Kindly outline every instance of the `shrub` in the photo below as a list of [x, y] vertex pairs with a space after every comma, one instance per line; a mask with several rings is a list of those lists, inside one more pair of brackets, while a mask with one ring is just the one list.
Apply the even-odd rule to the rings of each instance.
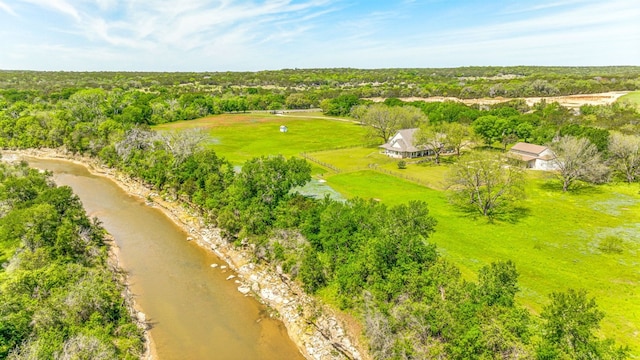
[[600, 243], [598, 247], [603, 253], [614, 254], [612, 253], [618, 254], [622, 254], [624, 246], [623, 245], [623, 240], [618, 237], [614, 236], [608, 236], [603, 239]]

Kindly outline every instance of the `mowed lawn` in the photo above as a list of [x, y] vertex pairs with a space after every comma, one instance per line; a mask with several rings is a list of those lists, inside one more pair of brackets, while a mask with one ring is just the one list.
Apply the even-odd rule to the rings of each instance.
[[[310, 154], [313, 159], [330, 164], [337, 168], [342, 172], [352, 172], [374, 168], [389, 175], [391, 175], [435, 189], [444, 190], [446, 186], [444, 179], [448, 168], [445, 166], [437, 166], [430, 160], [418, 164], [418, 159], [406, 159], [406, 169], [399, 169], [398, 166], [399, 159], [391, 158], [381, 153], [377, 147], [359, 147], [353, 148], [323, 151]], [[447, 162], [447, 157], [442, 157], [442, 162]]]
[[[519, 302], [538, 313], [548, 301], [548, 295], [555, 291], [564, 291], [569, 288], [586, 289], [607, 315], [602, 323], [602, 333], [632, 347], [634, 351], [640, 351], [640, 257], [640, 197], [637, 185], [618, 184], [584, 188], [574, 193], [563, 193], [553, 181], [541, 178], [540, 173], [533, 173], [528, 181], [527, 198], [522, 204], [526, 211], [521, 217], [510, 222], [498, 221], [490, 223], [483, 217], [474, 217], [459, 211], [448, 202], [445, 192], [432, 189], [391, 176], [368, 170], [338, 174], [327, 178], [328, 184], [347, 197], [372, 197], [390, 206], [414, 200], [422, 200], [428, 203], [432, 214], [439, 222], [431, 239], [447, 259], [457, 264], [467, 278], [474, 279], [479, 268], [494, 261], [511, 259], [516, 263], [520, 276]], [[605, 253], [598, 248], [606, 237], [615, 237], [621, 240], [622, 253]], [[442, 167], [434, 170], [439, 173]]]
[[[192, 128], [203, 128], [212, 136], [209, 143], [211, 147], [234, 164], [239, 165], [252, 158], [264, 155], [272, 155], [297, 156], [301, 153], [329, 149], [362, 145], [365, 141], [366, 128], [351, 122], [317, 118], [310, 118], [290, 116], [280, 116], [264, 113], [249, 113], [245, 114], [225, 114], [200, 119], [164, 124], [154, 128], [158, 130], [178, 130]], [[285, 133], [280, 132], [282, 124], [289, 130]]]
[[354, 148], [320, 151], [309, 154], [313, 159], [330, 164], [342, 172], [351, 172], [366, 169], [372, 164], [382, 165], [385, 164], [396, 164], [397, 160], [393, 159], [381, 154], [377, 147], [354, 147]]

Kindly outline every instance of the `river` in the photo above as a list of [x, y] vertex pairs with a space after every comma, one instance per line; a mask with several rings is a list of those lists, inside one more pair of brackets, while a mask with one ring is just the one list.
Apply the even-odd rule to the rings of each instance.
[[129, 195], [111, 180], [105, 177], [93, 175], [83, 166], [68, 161], [25, 158], [33, 167], [52, 171], [56, 184], [70, 186], [80, 198], [88, 214], [99, 219], [108, 232], [113, 236], [120, 250], [119, 257], [122, 268], [128, 272], [130, 289], [135, 295], [135, 301], [145, 314], [152, 326], [150, 333], [155, 345], [155, 355], [159, 360], [182, 359], [299, 359], [303, 358], [288, 336], [282, 322], [271, 318], [266, 307], [252, 297], [246, 297], [237, 291], [238, 284], [228, 277], [235, 274], [223, 268], [225, 264], [214, 254], [187, 240], [188, 235], [158, 209], [146, 205], [142, 199]]

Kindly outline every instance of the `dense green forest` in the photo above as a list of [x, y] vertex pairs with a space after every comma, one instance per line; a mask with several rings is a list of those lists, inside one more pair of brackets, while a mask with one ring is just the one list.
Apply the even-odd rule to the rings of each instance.
[[[522, 68], [487, 68], [376, 70], [284, 70], [279, 72], [186, 74], [0, 72], [0, 145], [4, 148], [62, 148], [71, 152], [90, 155], [141, 180], [162, 193], [195, 206], [209, 222], [221, 228], [227, 240], [253, 250], [256, 260], [278, 265], [292, 277], [299, 279], [307, 292], [330, 291], [340, 307], [357, 314], [364, 326], [374, 358], [527, 358], [550, 359], [584, 358], [623, 359], [628, 351], [596, 336], [598, 325], [604, 315], [586, 292], [570, 290], [552, 293], [540, 316], [533, 315], [513, 301], [518, 291], [518, 266], [510, 261], [495, 262], [480, 269], [477, 281], [466, 280], [429, 240], [436, 223], [424, 201], [390, 207], [372, 200], [355, 199], [344, 202], [304, 197], [290, 190], [309, 181], [312, 167], [303, 160], [279, 156], [259, 157], [246, 162], [238, 171], [212, 149], [201, 146], [204, 138], [196, 131], [157, 133], [149, 125], [231, 111], [322, 106], [329, 113], [345, 116], [364, 104], [361, 121], [367, 124], [368, 103], [361, 98], [373, 96], [448, 95], [464, 97], [477, 89], [477, 96], [550, 95], [638, 89], [640, 68]], [[604, 153], [610, 152], [611, 132], [637, 137], [640, 116], [635, 108], [621, 105], [583, 106], [578, 114], [555, 103], [541, 103], [531, 108], [517, 100], [483, 109], [452, 102], [436, 103], [406, 103], [389, 98], [384, 106], [387, 110], [409, 106], [423, 114], [429, 125], [458, 124], [471, 129], [489, 146], [524, 140], [542, 144], [564, 135], [586, 139]], [[27, 320], [9, 320], [1, 326], [22, 326], [23, 335], [35, 330]], [[500, 87], [506, 92], [489, 94], [492, 87]]]
[[97, 220], [88, 218], [78, 197], [74, 195], [69, 187], [56, 187], [48, 175], [29, 168], [26, 163], [11, 165], [0, 163], [0, 262], [3, 266], [0, 270], [0, 358], [19, 359], [110, 359], [114, 358], [135, 359], [142, 355], [144, 342], [141, 329], [135, 324], [123, 298], [124, 284], [118, 270], [108, 263], [108, 250], [105, 241], [105, 232]]

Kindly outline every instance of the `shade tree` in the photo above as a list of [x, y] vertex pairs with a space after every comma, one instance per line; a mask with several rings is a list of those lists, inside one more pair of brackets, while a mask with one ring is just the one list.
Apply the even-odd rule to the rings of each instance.
[[476, 136], [472, 129], [468, 125], [464, 125], [459, 123], [444, 123], [439, 126], [441, 132], [446, 135], [446, 142], [449, 147], [453, 149], [459, 157], [462, 149], [475, 143], [476, 141]]
[[107, 104], [107, 95], [105, 91], [101, 89], [88, 89], [79, 91], [70, 96], [68, 101], [64, 103], [65, 108], [70, 112], [73, 121], [82, 122], [97, 122], [101, 120], [105, 117], [105, 113], [104, 109]]
[[555, 292], [550, 295], [551, 302], [543, 308], [541, 315], [542, 321], [542, 340], [537, 348], [537, 356], [541, 359], [561, 359], [565, 358], [578, 359], [624, 359], [628, 357], [628, 349], [614, 346], [611, 340], [601, 340], [595, 335], [604, 314], [598, 307], [594, 299], [588, 297], [584, 290], [569, 289], [565, 292]]
[[610, 157], [610, 161], [614, 171], [618, 173], [629, 183], [636, 181], [640, 176], [640, 137], [633, 135], [627, 135], [619, 133], [612, 133], [610, 138], [608, 150]]
[[161, 142], [172, 155], [176, 163], [180, 163], [190, 156], [203, 148], [205, 140], [210, 136], [201, 128], [194, 128], [181, 131], [167, 131], [156, 133]]
[[473, 123], [472, 127], [475, 133], [482, 138], [486, 145], [490, 145], [501, 140], [506, 133], [511, 133], [511, 129], [509, 129], [509, 123], [507, 119], [499, 117], [495, 115], [486, 115], [477, 118]]
[[462, 159], [452, 166], [447, 176], [447, 182], [452, 201], [464, 209], [468, 209], [488, 217], [493, 217], [516, 205], [518, 201], [524, 197], [524, 173], [521, 167], [508, 165], [505, 157], [488, 153], [474, 153]]
[[589, 126], [585, 126], [577, 124], [570, 124], [560, 128], [559, 133], [560, 136], [572, 136], [582, 138], [587, 138], [590, 142], [596, 146], [599, 152], [606, 152], [609, 144], [610, 134], [608, 130], [600, 128]]
[[595, 183], [601, 183], [606, 181], [609, 174], [609, 169], [603, 162], [596, 146], [591, 143], [588, 139], [569, 136], [565, 136], [550, 144], [550, 146], [556, 157], [553, 161], [558, 169], [556, 173], [562, 183], [562, 190], [566, 192], [574, 182], [578, 180]]
[[360, 103], [360, 99], [356, 95], [345, 94], [336, 97], [332, 99], [326, 99], [320, 102], [320, 106], [323, 111], [326, 115], [335, 116], [344, 116], [349, 115], [352, 108]]
[[435, 155], [434, 159], [435, 164], [440, 164], [440, 155], [445, 151], [448, 144], [447, 134], [438, 126], [422, 126], [416, 133], [414, 136], [414, 141], [413, 145], [418, 148], [427, 149]]
[[401, 129], [415, 128], [427, 122], [426, 116], [417, 108], [410, 106], [398, 107], [400, 106], [389, 106], [382, 104], [375, 104], [371, 105], [363, 105], [355, 107], [351, 113], [353, 117], [364, 125], [368, 126], [370, 138], [378, 140], [382, 143], [387, 142], [394, 133]]

